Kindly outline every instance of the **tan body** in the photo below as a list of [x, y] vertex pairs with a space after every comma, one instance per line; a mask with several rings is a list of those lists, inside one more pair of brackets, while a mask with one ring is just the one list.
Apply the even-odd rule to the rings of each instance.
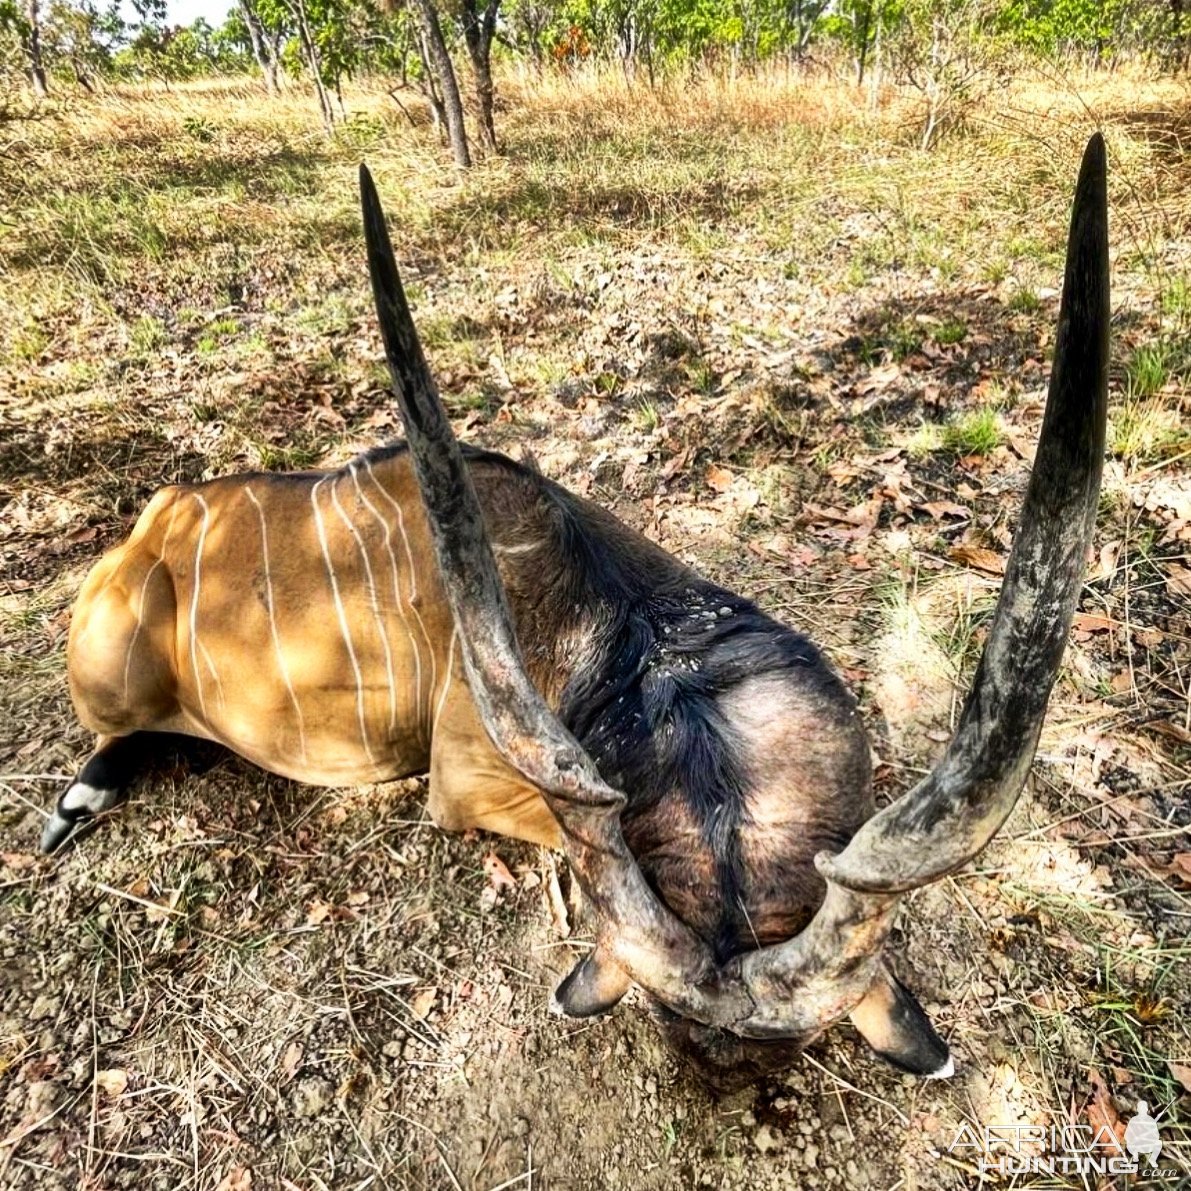
[[[451, 616], [440, 587], [408, 455], [361, 459], [336, 473], [230, 478], [158, 492], [125, 543], [106, 554], [86, 579], [75, 607], [67, 651], [70, 690], [81, 721], [101, 737], [125, 736], [135, 731], [177, 732], [217, 741], [271, 772], [315, 785], [344, 785], [385, 780], [430, 770], [430, 814], [445, 829], [477, 827], [539, 843], [558, 844], [558, 828], [539, 794], [496, 755], [479, 723], [467, 690]], [[531, 525], [492, 525], [493, 541], [515, 552], [532, 552]]]
[[[481, 722], [463, 671], [461, 652], [407, 451], [399, 448], [362, 456], [334, 472], [237, 476], [163, 490], [151, 501], [126, 542], [105, 555], [87, 577], [75, 607], [67, 653], [70, 689], [79, 717], [99, 738], [98, 773], [136, 769], [136, 756], [104, 766], [113, 748], [137, 755], [145, 733], [175, 732], [217, 741], [271, 772], [314, 785], [350, 785], [429, 772], [429, 814], [445, 830], [477, 828], [554, 847], [561, 841], [557, 822], [539, 790], [502, 759]], [[740, 823], [717, 842], [708, 831], [716, 806], [697, 812], [690, 800], [691, 777], [659, 780], [649, 735], [627, 750], [645, 762], [626, 782], [625, 838], [642, 866], [685, 920], [729, 949], [787, 938], [805, 925], [823, 894], [811, 860], [820, 850], [840, 847], [872, 811], [867, 740], [850, 697], [814, 652], [794, 666], [745, 671], [713, 695], [713, 715], [746, 787]], [[659, 592], [671, 601], [654, 649], [612, 667], [667, 683], [711, 662], [705, 651], [658, 655], [692, 623], [698, 633], [729, 598], [752, 637], [795, 636], [739, 598], [706, 584], [689, 569], [600, 509], [501, 456], [472, 452], [470, 466], [530, 679], [556, 713], [573, 676], [597, 671], [615, 633], [613, 612], [599, 582], [618, 571], [639, 577], [647, 609]], [[91, 765], [59, 806], [103, 809], [116, 799], [89, 791], [128, 782], [96, 779]], [[605, 554], [577, 562], [564, 521], [576, 517], [583, 540]], [[705, 730], [697, 724], [686, 734], [696, 749]], [[725, 864], [736, 873], [726, 890]]]

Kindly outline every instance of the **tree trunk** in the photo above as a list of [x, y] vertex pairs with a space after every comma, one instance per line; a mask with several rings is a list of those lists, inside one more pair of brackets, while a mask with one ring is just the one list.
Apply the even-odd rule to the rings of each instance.
[[239, 0], [239, 6], [249, 34], [253, 55], [260, 69], [266, 91], [270, 94], [276, 94], [280, 91], [277, 57], [272, 51], [262, 23], [249, 0]]
[[87, 73], [77, 59], [71, 58], [71, 64], [72, 70], [78, 84], [84, 88], [90, 94], [94, 94], [94, 88]]
[[39, 13], [39, 0], [28, 0], [26, 15], [28, 23], [28, 32], [25, 38], [25, 49], [28, 62], [28, 70], [31, 84], [37, 96], [44, 98], [48, 96], [48, 85], [41, 52]]
[[471, 157], [466, 134], [462, 103], [457, 80], [433, 0], [415, 0], [423, 27], [427, 51], [440, 89], [449, 138], [456, 166], [460, 169], [468, 169], [471, 165]]
[[[868, 53], [872, 14], [872, 0], [863, 6], [861, 13], [861, 20], [858, 31], [858, 43], [856, 47], [856, 54], [857, 86], [862, 85], [864, 81]], [[858, 19], [854, 16], [854, 22]]]
[[462, 27], [474, 75], [482, 142], [487, 150], [497, 153], [497, 143], [494, 124], [494, 86], [491, 69], [491, 49], [501, 0], [488, 0], [482, 13], [477, 10], [476, 0], [461, 0]]
[[417, 46], [422, 68], [421, 77], [421, 87], [430, 109], [433, 127], [446, 140], [446, 119], [445, 110], [435, 82], [434, 72], [430, 62], [424, 30], [419, 30], [417, 38]]
[[291, 8], [297, 20], [300, 41], [307, 63], [312, 75], [325, 131], [329, 137], [334, 131], [334, 112], [322, 78], [320, 59], [307, 18], [304, 0], [296, 0]]
[[1185, 69], [1191, 62], [1191, 32], [1186, 25], [1186, 14], [1184, 0], [1170, 0], [1170, 6], [1173, 28], [1173, 39], [1175, 50], [1175, 63]]

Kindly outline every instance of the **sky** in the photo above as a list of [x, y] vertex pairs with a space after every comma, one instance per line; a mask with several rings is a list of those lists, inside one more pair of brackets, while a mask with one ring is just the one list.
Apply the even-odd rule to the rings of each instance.
[[235, 6], [234, 0], [167, 0], [168, 18], [171, 24], [188, 25], [201, 15], [213, 26], [221, 25], [229, 10]]
[[[235, 6], [235, 0], [167, 0], [167, 20], [172, 25], [188, 25], [201, 15], [213, 26], [217, 26], [222, 23], [229, 10]], [[136, 20], [131, 4], [125, 3], [121, 6], [123, 15], [126, 20]]]

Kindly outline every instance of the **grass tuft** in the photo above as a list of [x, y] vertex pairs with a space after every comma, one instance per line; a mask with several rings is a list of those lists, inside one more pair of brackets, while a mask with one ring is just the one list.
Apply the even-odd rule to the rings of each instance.
[[989, 455], [1004, 441], [1004, 430], [999, 416], [995, 410], [984, 408], [968, 412], [946, 423], [941, 430], [941, 449], [958, 456]]

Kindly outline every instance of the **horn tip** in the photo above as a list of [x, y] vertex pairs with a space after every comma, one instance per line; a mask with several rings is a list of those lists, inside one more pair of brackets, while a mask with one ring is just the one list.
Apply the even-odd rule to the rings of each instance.
[[1082, 159], [1077, 191], [1082, 192], [1091, 186], [1102, 204], [1106, 202], [1107, 150], [1103, 135], [1098, 129], [1090, 137], [1085, 147]]

